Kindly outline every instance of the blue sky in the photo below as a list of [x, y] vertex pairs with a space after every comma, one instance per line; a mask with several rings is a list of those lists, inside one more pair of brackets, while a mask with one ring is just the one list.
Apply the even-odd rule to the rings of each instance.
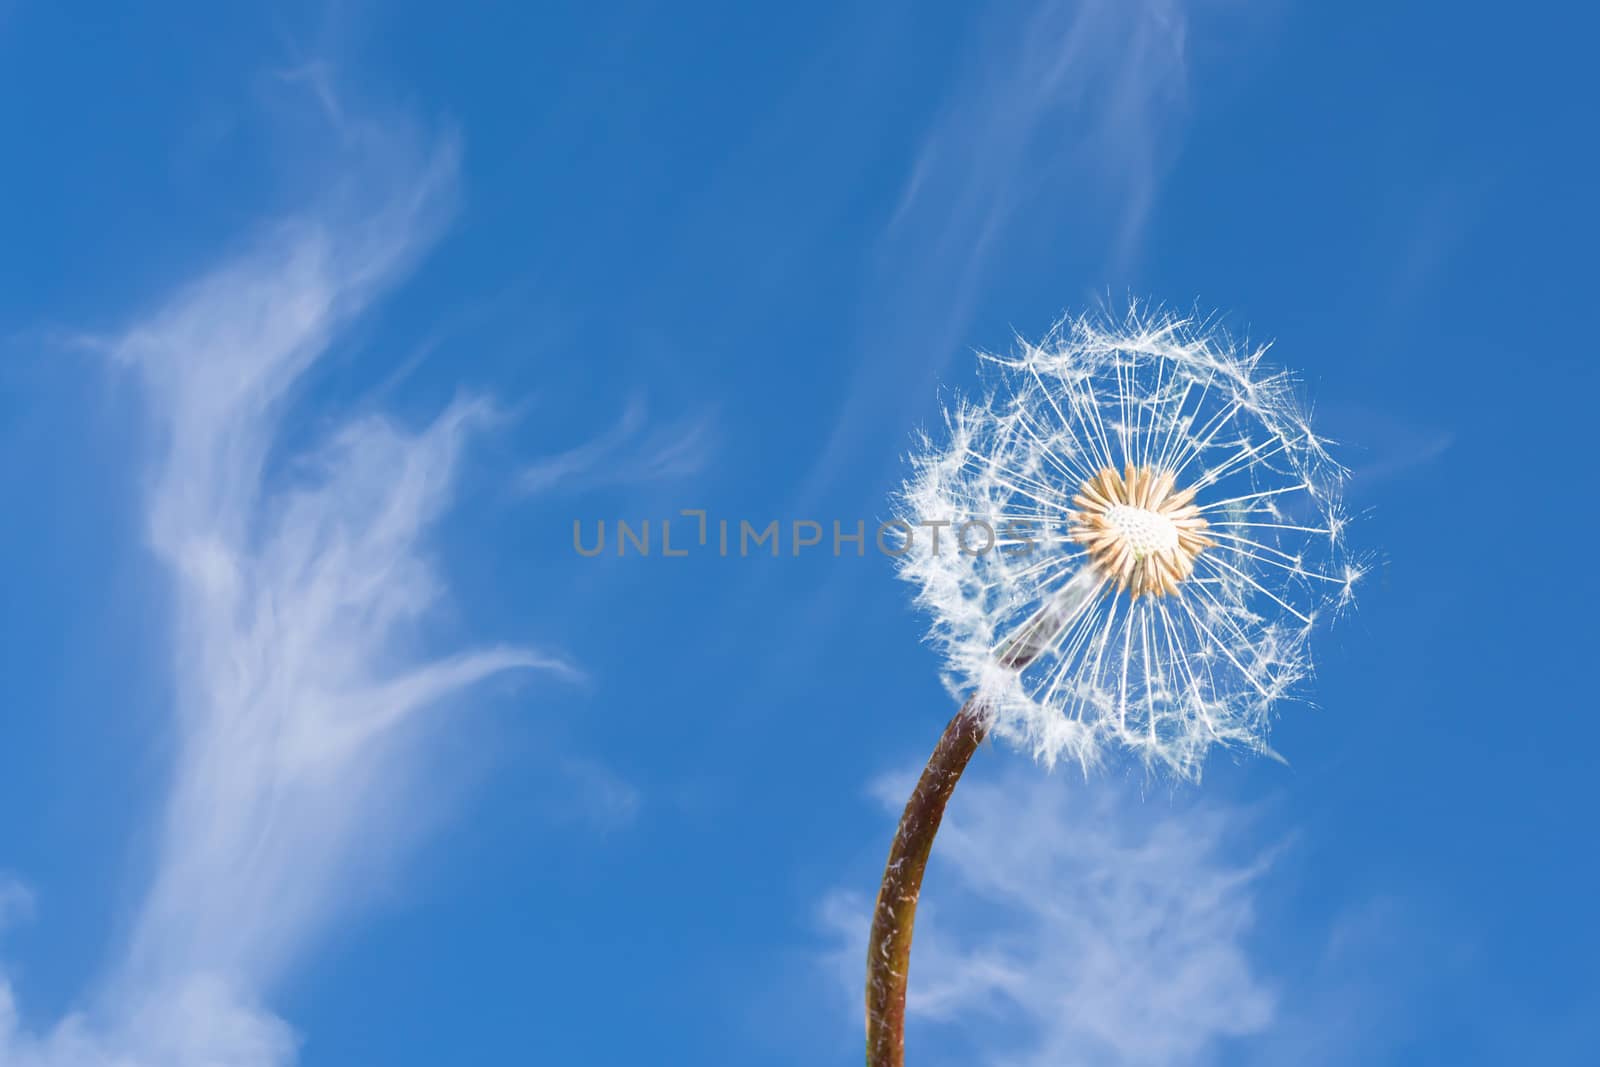
[[0, 677], [0, 1064], [29, 1067], [489, 1064], [807, 1064], [859, 1062], [863, 924], [906, 785], [953, 709], [907, 592], [885, 558], [578, 558], [573, 520], [884, 518], [912, 436], [974, 372], [972, 353], [1131, 294], [1211, 310], [1296, 370], [1352, 476], [1358, 543], [1380, 554], [1357, 613], [1320, 637], [1313, 705], [1286, 707], [1272, 738], [1289, 763], [1214, 758], [1200, 787], [1041, 769], [1000, 745], [980, 751], [936, 849], [914, 956], [909, 1053], [918, 1064], [1590, 1063], [1600, 1035], [1591, 654], [1594, 344], [1583, 323], [1594, 285], [1592, 16], [1572, 6], [1282, 3], [700, 4], [383, 6], [52, 5], [0, 2], [0, 473]]

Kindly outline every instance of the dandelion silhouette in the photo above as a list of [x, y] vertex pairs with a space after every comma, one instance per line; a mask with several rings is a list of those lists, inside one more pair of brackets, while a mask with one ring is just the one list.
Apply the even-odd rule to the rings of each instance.
[[1212, 745], [1267, 752], [1266, 729], [1273, 706], [1294, 694], [1309, 672], [1308, 637], [1320, 619], [1349, 605], [1362, 568], [1345, 554], [1340, 491], [1347, 475], [1311, 428], [1288, 375], [1264, 365], [1265, 348], [1242, 349], [1211, 324], [1134, 306], [1121, 321], [1083, 317], [1061, 322], [1040, 344], [1021, 343], [1014, 357], [982, 356], [992, 389], [981, 403], [958, 402], [947, 415], [947, 440], [923, 439], [898, 507], [907, 523], [979, 524], [996, 533], [984, 551], [912, 537], [899, 565], [932, 620], [931, 639], [945, 654], [949, 687], [967, 700], [943, 733], [906, 807], [889, 857], [870, 933], [866, 995], [867, 1057], [869, 1067], [901, 1067], [907, 975], [915, 909], [928, 856], [949, 796], [979, 744], [990, 734], [1008, 739], [1049, 767], [1065, 756], [1088, 771], [1114, 752], [1133, 753], [1151, 770], [1195, 780]]

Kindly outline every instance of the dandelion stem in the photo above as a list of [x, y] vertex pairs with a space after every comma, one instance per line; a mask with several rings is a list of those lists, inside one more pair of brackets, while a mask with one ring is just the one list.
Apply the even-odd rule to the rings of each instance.
[[891, 849], [877, 901], [869, 941], [866, 990], [867, 1067], [903, 1067], [906, 990], [915, 913], [927, 860], [947, 803], [969, 761], [988, 730], [987, 718], [975, 700], [969, 700], [949, 723], [934, 750], [906, 806]]

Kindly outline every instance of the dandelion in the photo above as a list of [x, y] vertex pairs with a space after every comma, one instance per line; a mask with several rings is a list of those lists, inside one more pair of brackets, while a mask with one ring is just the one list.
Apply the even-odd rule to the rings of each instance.
[[924, 440], [899, 506], [908, 524], [982, 525], [996, 533], [986, 551], [963, 551], [945, 541], [912, 538], [899, 566], [933, 621], [931, 636], [946, 658], [948, 684], [968, 697], [931, 758], [899, 828], [875, 914], [868, 968], [868, 1062], [876, 1067], [901, 1065], [905, 984], [912, 924], [921, 877], [946, 801], [978, 744], [990, 733], [1014, 742], [1049, 767], [1066, 757], [1087, 771], [1118, 750], [1179, 778], [1196, 778], [1212, 745], [1267, 752], [1266, 729], [1274, 705], [1293, 695], [1310, 670], [1308, 638], [1319, 621], [1349, 605], [1362, 568], [1346, 556], [1340, 491], [1346, 476], [1312, 428], [1288, 373], [1267, 366], [1264, 347], [1242, 349], [1212, 325], [1134, 306], [1122, 320], [1065, 319], [1039, 344], [1022, 343], [1014, 356], [983, 356], [991, 388], [983, 403], [959, 402], [948, 415], [948, 441]]

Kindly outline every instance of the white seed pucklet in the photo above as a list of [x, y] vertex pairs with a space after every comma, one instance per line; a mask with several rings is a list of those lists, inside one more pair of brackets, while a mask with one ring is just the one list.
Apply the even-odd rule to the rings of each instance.
[[1211, 325], [1135, 307], [1120, 321], [1085, 318], [1063, 321], [1039, 344], [1022, 343], [1015, 356], [984, 356], [993, 390], [982, 402], [960, 402], [948, 414], [948, 441], [924, 440], [898, 509], [907, 522], [979, 523], [996, 532], [991, 551], [961, 551], [949, 542], [914, 537], [899, 564], [933, 618], [932, 638], [945, 652], [951, 689], [984, 707], [990, 731], [1019, 743], [1048, 765], [1065, 756], [1089, 768], [1112, 746], [1132, 749], [1149, 765], [1194, 778], [1213, 743], [1263, 750], [1269, 713], [1310, 671], [1306, 642], [1316, 622], [1349, 602], [1362, 569], [1345, 556], [1340, 492], [1347, 476], [1312, 429], [1287, 374], [1264, 365], [1265, 348], [1241, 349]]

